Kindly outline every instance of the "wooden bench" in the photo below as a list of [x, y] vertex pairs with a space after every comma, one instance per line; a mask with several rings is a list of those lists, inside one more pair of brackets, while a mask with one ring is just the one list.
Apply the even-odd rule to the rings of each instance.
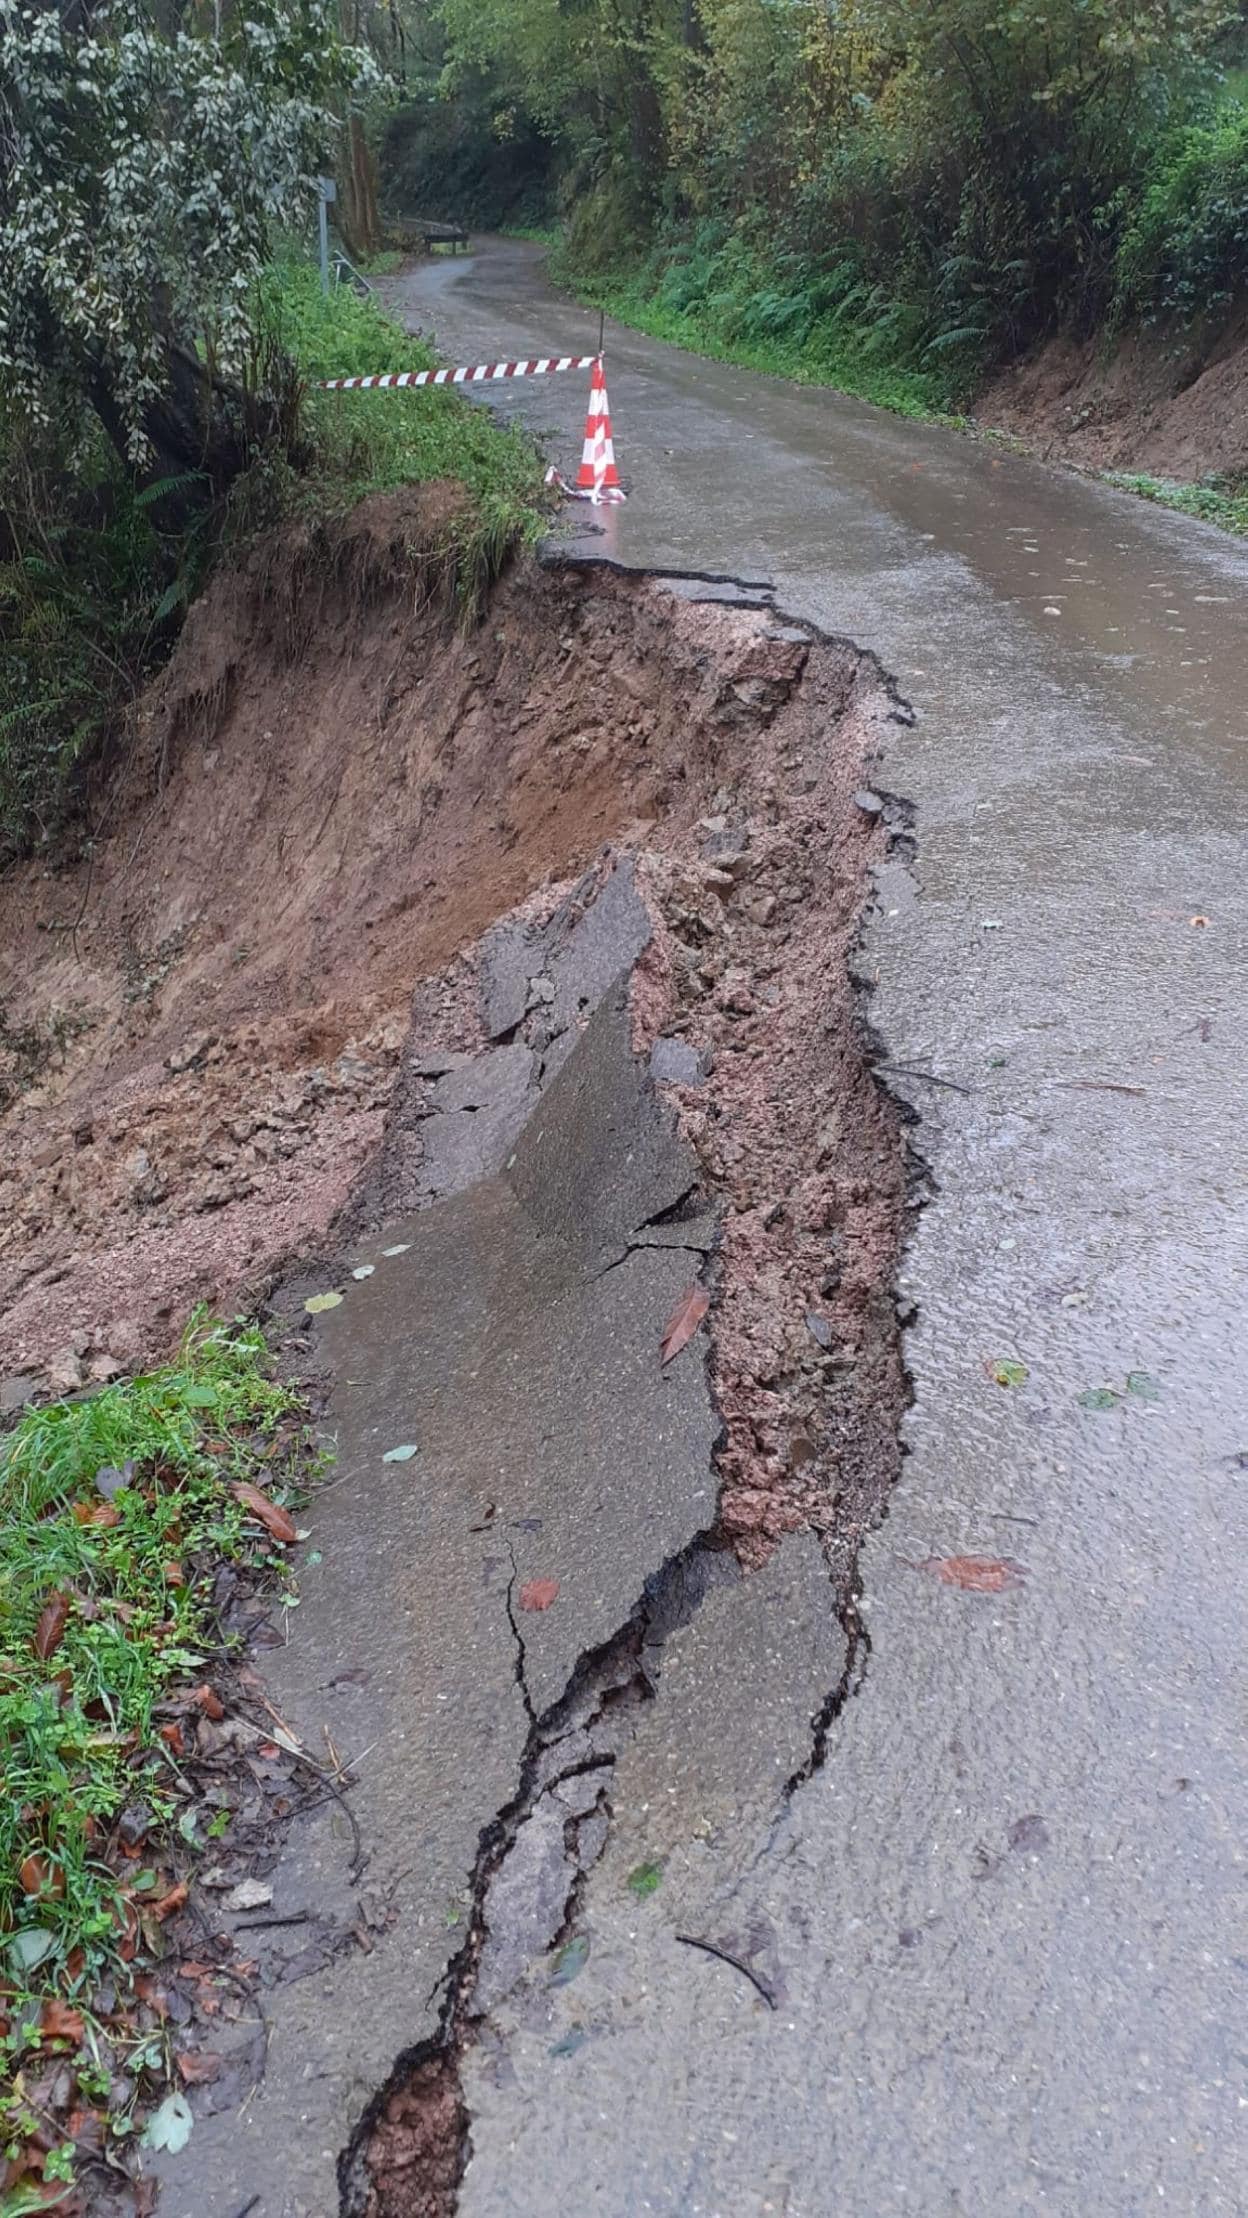
[[450, 245], [455, 253], [461, 245], [467, 250], [470, 244], [468, 232], [463, 227], [447, 224], [423, 223], [419, 226], [426, 252], [432, 254], [438, 246]]

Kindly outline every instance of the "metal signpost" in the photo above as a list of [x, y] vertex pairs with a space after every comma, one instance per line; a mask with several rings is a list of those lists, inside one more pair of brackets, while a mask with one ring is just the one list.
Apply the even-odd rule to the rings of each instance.
[[323, 292], [328, 295], [329, 289], [328, 221], [327, 212], [328, 206], [336, 200], [336, 184], [333, 178], [320, 175], [317, 180], [321, 280]]

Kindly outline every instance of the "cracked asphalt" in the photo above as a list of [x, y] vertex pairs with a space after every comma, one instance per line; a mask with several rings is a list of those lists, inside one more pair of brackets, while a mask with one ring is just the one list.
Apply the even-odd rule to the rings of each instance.
[[[610, 1836], [579, 1900], [592, 1948], [575, 1981], [514, 1986], [464, 2058], [472, 2150], [458, 2205], [471, 2218], [894, 2214], [1130, 2218], [1157, 2207], [1211, 2218], [1245, 2210], [1243, 1741], [1248, 1383], [1245, 1376], [1244, 815], [1248, 729], [1245, 549], [1209, 529], [986, 445], [608, 330], [607, 359], [617, 452], [633, 497], [623, 511], [573, 517], [581, 549], [628, 565], [773, 579], [781, 606], [875, 651], [918, 712], [914, 731], [894, 730], [879, 782], [915, 803], [918, 863], [883, 871], [861, 966], [892, 1086], [918, 1113], [912, 1140], [930, 1187], [899, 1287], [914, 1394], [902, 1482], [860, 1565], [869, 1652], [829, 1728], [825, 1763], [786, 1798], [803, 1700], [837, 1682], [836, 1633], [788, 1551], [742, 1589], [716, 1641], [717, 1591], [669, 1642], [652, 1733], [630, 1741]], [[597, 320], [552, 293], [534, 248], [487, 242], [471, 259], [425, 265], [391, 291], [456, 362], [593, 345]], [[510, 386], [493, 399], [539, 431], [565, 472], [577, 457], [585, 395], [570, 377]], [[1008, 1556], [1024, 1568], [1012, 1591], [971, 1593], [935, 1575], [931, 1559]], [[459, 1754], [507, 1797], [509, 1759], [486, 1734]], [[661, 1842], [662, 1885], [640, 1900], [628, 1875]], [[482, 1703], [524, 1705], [483, 1666]], [[733, 1966], [736, 1955], [762, 1970], [775, 2008]], [[991, 1374], [1006, 1357], [1026, 1375], [1004, 1387]]]

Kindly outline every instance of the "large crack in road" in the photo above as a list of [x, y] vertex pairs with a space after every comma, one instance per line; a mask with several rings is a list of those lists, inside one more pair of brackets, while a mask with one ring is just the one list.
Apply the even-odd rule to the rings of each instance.
[[[690, 1854], [703, 1879], [745, 1824], [762, 1856], [788, 1798], [816, 1773], [865, 1653], [854, 1588], [855, 1554], [894, 1477], [904, 1384], [891, 1282], [907, 1197], [900, 1117], [878, 1080], [862, 990], [849, 976], [874, 857], [909, 846], [906, 812], [863, 791], [883, 726], [904, 713], [869, 660], [777, 615], [760, 592], [581, 571], [558, 594], [566, 667], [607, 610], [650, 632], [652, 685], [677, 666], [694, 679], [680, 746], [648, 807], [579, 877], [538, 892], [421, 984], [382, 1142], [338, 1228], [336, 1251], [287, 1278], [277, 1308], [293, 1320], [311, 1291], [339, 1282], [346, 1297], [313, 1334], [338, 1456], [292, 1641], [265, 1664], [274, 1705], [304, 1733], [362, 1753], [353, 1798], [378, 1913], [366, 1956], [267, 1995], [267, 2071], [242, 2122], [204, 2120], [194, 2218], [215, 2218], [255, 2193], [268, 2216], [447, 2218], [470, 2172], [476, 2102], [466, 2073], [507, 2053], [509, 2014], [587, 1988], [604, 1921], [592, 1891], [622, 1852], [653, 1877], [653, 1912], [680, 1957], [695, 1953], [765, 2010], [784, 1994], [785, 1966], [767, 1935], [736, 1935], [680, 1876]], [[332, 1806], [293, 1833], [273, 1882], [331, 1907], [350, 1894]], [[712, 1296], [708, 1325], [668, 1364], [659, 1355], [666, 1320], [699, 1276]], [[611, 755], [639, 697], [633, 676], [594, 702], [595, 746]], [[478, 1008], [476, 1045], [446, 1045], [447, 1009], [463, 1041], [467, 992]], [[569, 729], [587, 714], [570, 688]]]

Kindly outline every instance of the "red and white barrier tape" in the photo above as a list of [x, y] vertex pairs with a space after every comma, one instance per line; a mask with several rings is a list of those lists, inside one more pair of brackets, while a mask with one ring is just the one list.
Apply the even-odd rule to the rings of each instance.
[[514, 378], [593, 368], [598, 355], [576, 357], [543, 358], [416, 372], [391, 373], [316, 381], [319, 390], [340, 390], [405, 388], [482, 383]]

